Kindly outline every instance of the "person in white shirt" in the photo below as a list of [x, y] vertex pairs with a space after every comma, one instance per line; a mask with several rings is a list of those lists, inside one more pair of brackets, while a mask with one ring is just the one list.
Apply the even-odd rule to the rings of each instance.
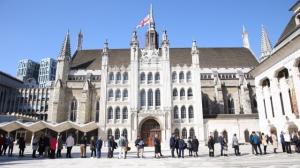
[[286, 148], [286, 152], [290, 154], [292, 153], [291, 150], [291, 137], [289, 133], [290, 132], [285, 132], [284, 135], [285, 144]]
[[66, 158], [71, 158], [71, 152], [72, 148], [74, 145], [75, 144], [74, 139], [72, 135], [73, 134], [69, 134], [67, 138], [66, 143], [67, 151]]

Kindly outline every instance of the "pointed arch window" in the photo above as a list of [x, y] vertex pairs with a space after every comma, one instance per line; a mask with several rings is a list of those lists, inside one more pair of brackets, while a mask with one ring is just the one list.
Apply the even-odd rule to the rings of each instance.
[[180, 98], [182, 101], [185, 97], [185, 90], [182, 88], [180, 91]]
[[123, 119], [128, 119], [128, 112], [127, 107], [124, 107], [122, 111], [122, 115]]
[[234, 108], [234, 100], [230, 97], [228, 100], [228, 110], [229, 114], [234, 114], [235, 109]]
[[190, 128], [189, 133], [189, 137], [194, 138], [195, 137], [195, 133], [194, 128]]
[[140, 81], [141, 83], [145, 83], [145, 73], [143, 71], [140, 75]]
[[159, 83], [160, 81], [160, 74], [157, 72], [155, 75], [155, 83]]
[[117, 101], [120, 100], [121, 96], [121, 93], [119, 89], [116, 91], [116, 99]]
[[122, 134], [126, 139], [128, 136], [128, 134], [127, 129], [123, 129]]
[[184, 73], [181, 71], [179, 74], [179, 79], [180, 83], [183, 83], [184, 81]]
[[194, 118], [194, 113], [193, 106], [190, 106], [188, 110], [188, 115], [190, 119]]
[[191, 82], [192, 78], [191, 76], [191, 72], [189, 70], [186, 75], [187, 77], [187, 81], [188, 83]]
[[182, 131], [182, 137], [183, 139], [187, 139], [187, 132], [186, 128], [183, 128]]
[[140, 93], [140, 104], [143, 109], [146, 105], [146, 95], [145, 90], [142, 90]]
[[100, 104], [100, 100], [97, 100], [96, 105], [96, 111], [95, 122], [99, 122], [99, 118]]
[[114, 75], [113, 72], [110, 72], [109, 75], [109, 83], [113, 83], [114, 79]]
[[117, 128], [115, 131], [115, 138], [117, 141], [120, 137], [120, 130]]
[[188, 97], [189, 100], [193, 98], [193, 93], [191, 88], [188, 89], [188, 95], [187, 93]]
[[176, 105], [173, 110], [174, 116], [173, 115], [174, 119], [178, 119], [179, 117], [178, 111], [178, 107]]
[[186, 110], [185, 106], [182, 106], [181, 109], [181, 118], [184, 119], [186, 118]]
[[175, 136], [179, 137], [180, 135], [179, 129], [177, 128], [175, 128], [174, 132]]
[[124, 90], [123, 91], [123, 100], [127, 100], [128, 98], [128, 90], [126, 89]]
[[116, 83], [120, 83], [121, 81], [121, 73], [119, 71], [116, 76]]
[[160, 91], [158, 88], [155, 92], [155, 106], [159, 107], [161, 104], [160, 95]]
[[109, 100], [109, 101], [113, 100], [114, 94], [113, 95], [113, 91], [114, 90], [110, 89], [108, 94]]
[[110, 139], [108, 138], [112, 136], [112, 129], [109, 128], [107, 131], [107, 139]]
[[173, 100], [176, 100], [178, 96], [178, 92], [176, 88], [174, 89], [173, 90]]
[[118, 106], [115, 110], [115, 119], [120, 119], [120, 108]]
[[148, 106], [151, 107], [153, 106], [153, 92], [151, 88], [149, 91], [148, 89]]
[[177, 73], [174, 71], [172, 74], [172, 81], [173, 83], [177, 82]]
[[129, 73], [125, 72], [123, 74], [123, 83], [128, 83], [128, 74]]
[[108, 120], [113, 119], [113, 111], [112, 107], [109, 107], [108, 110], [108, 115], [107, 113]]
[[153, 82], [153, 76], [151, 72], [149, 72], [147, 76], [148, 85], [149, 84]]
[[75, 122], [76, 122], [77, 116], [77, 100], [75, 99], [73, 99], [71, 103], [70, 117], [70, 121]]

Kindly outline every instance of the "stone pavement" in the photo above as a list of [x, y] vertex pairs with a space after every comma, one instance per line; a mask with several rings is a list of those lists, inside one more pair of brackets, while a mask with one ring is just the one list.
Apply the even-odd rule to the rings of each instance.
[[[280, 153], [276, 154], [271, 153], [271, 148], [268, 155], [256, 156], [251, 154], [251, 146], [247, 145], [240, 145], [242, 156], [237, 156], [233, 155], [233, 149], [229, 148], [229, 157], [220, 157], [219, 145], [215, 146], [216, 151], [215, 153], [216, 157], [212, 158], [208, 157], [208, 151], [207, 147], [200, 147], [200, 157], [196, 158], [170, 158], [170, 150], [166, 149], [162, 151], [164, 158], [157, 159], [153, 158], [154, 155], [153, 148], [145, 148], [145, 158], [137, 158], [136, 155], [135, 148], [128, 153], [128, 159], [117, 159], [117, 152], [115, 152], [115, 158], [111, 159], [106, 158], [107, 150], [105, 147], [103, 150], [104, 157], [100, 159], [92, 158], [79, 158], [79, 147], [75, 147], [73, 150], [73, 158], [71, 159], [62, 158], [53, 160], [54, 159], [45, 159], [41, 158], [33, 159], [31, 157], [31, 147], [26, 147], [26, 156], [20, 159], [18, 156], [10, 157], [4, 156], [0, 157], [0, 167], [3, 168], [59, 168], [96, 168], [101, 167], [136, 168], [167, 168], [171, 167], [182, 168], [188, 168], [211, 167], [209, 168], [228, 167], [232, 168], [239, 167], [249, 167], [254, 168], [258, 167], [271, 168], [283, 168], [287, 167], [296, 168], [300, 168], [300, 154], [296, 153], [290, 154], [283, 153], [279, 150]], [[16, 154], [18, 149], [15, 147], [14, 153]], [[62, 151], [64, 157], [65, 155], [66, 149]], [[87, 153], [88, 157], [90, 154], [89, 147]], [[187, 149], [184, 154], [187, 154]]]

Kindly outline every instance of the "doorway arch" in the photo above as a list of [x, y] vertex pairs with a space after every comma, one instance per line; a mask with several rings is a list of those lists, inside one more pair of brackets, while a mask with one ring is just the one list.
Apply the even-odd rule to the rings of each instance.
[[159, 139], [161, 139], [161, 135], [160, 124], [154, 119], [148, 119], [144, 121], [141, 126], [141, 131], [140, 133], [141, 139], [142, 137], [145, 142], [146, 146], [153, 146], [154, 144], [154, 137], [157, 133]]

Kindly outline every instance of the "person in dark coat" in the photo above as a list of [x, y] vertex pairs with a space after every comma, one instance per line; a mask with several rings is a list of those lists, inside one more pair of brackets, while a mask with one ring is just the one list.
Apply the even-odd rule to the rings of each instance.
[[161, 143], [159, 139], [157, 134], [155, 134], [154, 140], [155, 154], [155, 158], [160, 158], [162, 156], [161, 153]]
[[6, 151], [8, 147], [8, 142], [9, 136], [7, 135], [3, 137], [3, 146], [2, 151], [1, 151], [3, 155], [6, 155]]
[[179, 151], [179, 155], [178, 158], [182, 157], [183, 159], [184, 157], [184, 149], [186, 148], [186, 144], [183, 138], [184, 137], [181, 137], [178, 142]]
[[92, 156], [96, 157], [96, 140], [94, 136], [92, 136], [90, 142], [91, 158], [92, 157], [94, 157]]
[[108, 142], [108, 158], [113, 158], [113, 154], [114, 150], [115, 149], [119, 146], [117, 144], [114, 140], [114, 137], [112, 136], [110, 136]]
[[224, 154], [225, 140], [222, 134], [219, 136], [219, 140], [221, 148], [220, 153], [221, 151], [221, 156], [225, 155]]
[[210, 135], [208, 141], [209, 155], [210, 157], [214, 157], [214, 147], [215, 141], [213, 137], [213, 136]]
[[44, 139], [44, 155], [45, 157], [49, 157], [50, 155], [50, 135], [49, 134], [45, 136]]
[[280, 136], [280, 141], [282, 145], [282, 151], [285, 152], [286, 152], [286, 148], [284, 136], [284, 132], [282, 130]]
[[2, 133], [0, 136], [0, 157], [2, 155], [4, 143], [4, 137]]
[[14, 146], [14, 138], [10, 135], [9, 135], [7, 140], [8, 148], [8, 155], [11, 156], [12, 156], [12, 154]]
[[24, 137], [20, 137], [18, 140], [18, 142], [17, 142], [19, 146], [19, 157], [23, 157], [24, 155], [24, 151], [26, 146], [25, 142]]
[[63, 140], [61, 135], [59, 135], [57, 142], [57, 150], [56, 157], [59, 158], [61, 157], [61, 151], [63, 148]]
[[176, 141], [175, 134], [173, 134], [170, 139], [170, 146], [172, 158], [176, 157], [174, 155]]
[[40, 138], [38, 143], [39, 143], [38, 151], [39, 153], [39, 157], [42, 157], [45, 150], [45, 142], [44, 138], [45, 138], [43, 134], [42, 134]]
[[102, 139], [101, 138], [100, 136], [96, 142], [96, 148], [97, 158], [100, 158], [101, 156], [101, 151], [103, 143]]
[[198, 154], [199, 142], [198, 140], [195, 135], [192, 141], [192, 145], [193, 155], [194, 157], [198, 157]]
[[80, 148], [81, 158], [86, 158], [86, 152], [87, 140], [87, 136], [85, 135], [81, 137], [80, 142]]
[[189, 156], [192, 156], [193, 151], [192, 148], [192, 139], [193, 138], [189, 137], [187, 143], [187, 148], [189, 151]]
[[178, 157], [179, 155], [179, 136], [176, 136], [175, 139], [175, 147], [177, 155]]

